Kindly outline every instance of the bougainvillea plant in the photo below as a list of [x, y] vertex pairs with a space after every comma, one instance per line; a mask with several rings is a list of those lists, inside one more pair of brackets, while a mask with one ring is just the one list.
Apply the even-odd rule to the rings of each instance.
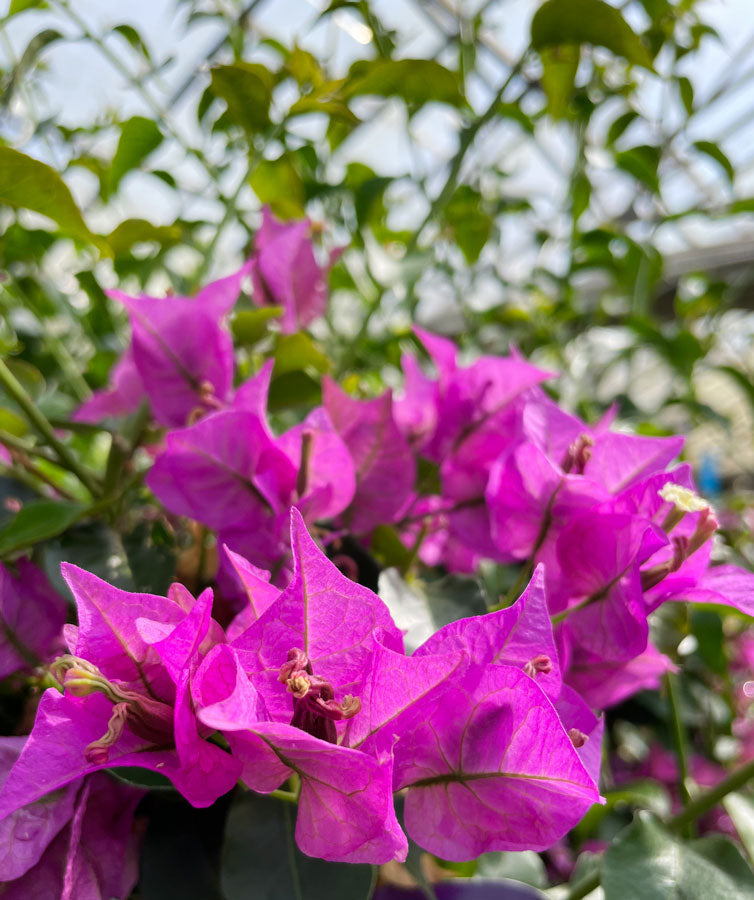
[[[530, 363], [517, 352], [462, 361], [452, 340], [416, 328], [402, 363], [404, 377], [396, 392], [367, 397], [325, 376], [319, 403], [302, 403], [293, 421], [269, 417], [282, 357], [241, 359], [227, 324], [239, 301], [279, 307], [281, 340], [301, 339], [292, 352], [311, 352], [313, 345], [297, 328], [325, 313], [324, 267], [317, 265], [307, 222], [281, 223], [266, 210], [252, 257], [233, 274], [204, 287], [195, 297], [110, 295], [128, 310], [132, 341], [113, 368], [110, 384], [75, 410], [70, 427], [104, 428], [113, 443], [103, 479], [113, 490], [91, 508], [53, 496], [44, 502], [71, 516], [51, 536], [114, 505], [125, 491], [137, 492], [139, 513], [182, 550], [161, 593], [127, 590], [65, 558], [61, 575], [76, 604], [71, 610], [38, 563], [27, 558], [24, 526], [38, 517], [38, 504], [16, 500], [17, 516], [0, 535], [8, 553], [0, 571], [0, 675], [26, 699], [13, 736], [0, 739], [1, 896], [79, 898], [153, 896], [162, 802], [219, 812], [227, 830], [220, 871], [201, 875], [232, 895], [243, 862], [242, 834], [265, 828], [263, 793], [277, 800], [295, 831], [297, 880], [311, 858], [342, 866], [358, 880], [333, 896], [370, 896], [375, 879], [359, 887], [364, 864], [380, 868], [378, 892], [390, 897], [391, 872], [423, 850], [447, 869], [485, 857], [547, 852], [551, 873], [569, 872], [581, 821], [605, 815], [607, 787], [631, 779], [630, 765], [603, 764], [605, 715], [641, 692], [670, 689], [677, 664], [662, 652], [661, 618], [671, 603], [703, 604], [754, 616], [754, 574], [712, 558], [717, 514], [696, 492], [681, 438], [629, 434], [615, 427], [615, 409], [590, 424], [563, 410], [546, 391], [553, 374]], [[715, 793], [684, 802], [666, 826], [681, 828], [715, 806]], [[671, 784], [679, 780], [674, 753], [656, 748], [647, 762]], [[572, 890], [574, 898], [597, 886], [600, 871], [592, 868]], [[496, 593], [481, 592], [477, 573], [507, 577]], [[24, 406], [26, 392], [3, 363], [4, 384]], [[446, 605], [441, 612], [427, 599], [442, 581]], [[68, 443], [50, 429], [63, 462]], [[458, 598], [470, 585], [477, 590], [470, 604]], [[705, 777], [720, 790], [723, 769]], [[8, 446], [11, 467], [21, 450]]]

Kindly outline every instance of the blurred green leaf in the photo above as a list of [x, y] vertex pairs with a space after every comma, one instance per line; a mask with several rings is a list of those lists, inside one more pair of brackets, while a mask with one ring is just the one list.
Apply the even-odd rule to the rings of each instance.
[[734, 167], [728, 157], [718, 145], [710, 141], [696, 141], [693, 145], [696, 150], [714, 160], [723, 170], [731, 183], [734, 181], [735, 175]]
[[304, 371], [290, 371], [272, 379], [268, 399], [268, 411], [275, 412], [287, 409], [308, 408], [318, 405], [321, 401], [321, 384]]
[[660, 148], [650, 145], [639, 145], [615, 154], [615, 161], [617, 166], [627, 172], [655, 193], [659, 193], [660, 189], [658, 170], [661, 153]]
[[542, 83], [548, 102], [548, 113], [557, 120], [565, 115], [573, 90], [580, 57], [580, 47], [576, 44], [561, 44], [542, 48], [541, 57], [543, 66]]
[[678, 87], [680, 96], [688, 117], [692, 115], [694, 111], [694, 89], [690, 80], [684, 76], [680, 76], [677, 80]]
[[311, 338], [303, 332], [287, 335], [281, 335], [274, 354], [275, 363], [273, 371], [273, 377], [300, 370], [313, 369], [320, 373], [327, 372], [330, 368], [330, 361], [314, 344]]
[[116, 257], [128, 253], [135, 244], [143, 242], [159, 244], [163, 248], [173, 246], [181, 240], [182, 234], [181, 228], [176, 225], [156, 226], [146, 220], [138, 218], [131, 218], [123, 221], [109, 234], [108, 241]]
[[163, 141], [163, 136], [157, 123], [151, 119], [140, 116], [135, 116], [121, 124], [121, 132], [111, 165], [109, 174], [108, 193], [114, 193], [123, 177], [130, 171], [138, 167]]
[[435, 61], [424, 59], [405, 59], [399, 60], [377, 59], [373, 60], [359, 60], [351, 66], [343, 87], [343, 94], [347, 99], [364, 95], [376, 95], [384, 97], [399, 97], [409, 104], [420, 105], [430, 102], [439, 102], [458, 107], [466, 106], [466, 100], [461, 92], [457, 76]]
[[751, 796], [740, 793], [730, 793], [722, 801], [724, 807], [732, 821], [751, 862], [754, 861], [754, 800]]
[[294, 837], [295, 811], [289, 804], [247, 792], [236, 796], [227, 821], [221, 868], [221, 883], [226, 900], [249, 900], [252, 885], [254, 900], [325, 900], [344, 898], [351, 900], [366, 900], [371, 896], [376, 873], [372, 866], [332, 863], [304, 855], [296, 845]]
[[0, 146], [0, 203], [28, 209], [46, 216], [56, 222], [62, 231], [73, 237], [93, 244], [102, 252], [109, 253], [109, 248], [103, 239], [90, 231], [67, 186], [56, 171], [43, 163], [9, 147]]
[[79, 519], [86, 512], [86, 505], [46, 500], [41, 500], [24, 505], [11, 522], [0, 530], [0, 556], [4, 556], [60, 534]]
[[271, 306], [248, 310], [240, 310], [231, 321], [231, 330], [237, 343], [247, 346], [252, 346], [262, 339], [269, 331], [269, 326], [272, 320], [281, 316], [283, 312], [283, 308], [279, 306]]
[[278, 216], [285, 219], [298, 218], [303, 217], [306, 197], [303, 183], [290, 154], [285, 154], [274, 160], [262, 160], [250, 176], [250, 184], [261, 203], [269, 205]]
[[47, 8], [47, 3], [43, 0], [11, 0], [7, 16], [8, 18], [28, 9], [35, 8]]
[[12, 435], [19, 437], [24, 437], [29, 431], [29, 427], [26, 419], [19, 415], [15, 411], [0, 406], [0, 429]]
[[491, 233], [493, 225], [492, 217], [481, 208], [482, 198], [478, 191], [468, 185], [460, 185], [446, 205], [443, 213], [446, 221], [451, 227], [454, 240], [462, 251], [467, 262], [471, 264], [477, 260]]
[[645, 47], [617, 9], [602, 0], [547, 0], [535, 13], [531, 26], [532, 46], [538, 50], [551, 46], [586, 43], [605, 47], [617, 55], [624, 56], [629, 62], [652, 69], [652, 63]]
[[140, 34], [134, 27], [128, 24], [121, 24], [113, 27], [113, 32], [121, 34], [131, 47], [139, 52], [146, 60], [151, 62], [151, 57], [147, 46]]
[[240, 125], [248, 134], [253, 134], [267, 127], [270, 121], [269, 114], [273, 83], [272, 76], [268, 69], [257, 63], [240, 62], [230, 65], [226, 65], [213, 68], [211, 72], [211, 85], [213, 93], [226, 102], [229, 116], [235, 124]]

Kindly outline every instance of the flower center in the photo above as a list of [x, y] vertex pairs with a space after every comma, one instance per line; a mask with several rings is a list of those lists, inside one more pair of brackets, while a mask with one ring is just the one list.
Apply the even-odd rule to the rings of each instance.
[[293, 714], [290, 724], [322, 740], [335, 744], [337, 740], [336, 721], [351, 718], [361, 710], [361, 700], [351, 695], [346, 695], [341, 702], [335, 701], [333, 686], [326, 680], [313, 675], [311, 663], [305, 653], [296, 647], [288, 652], [288, 660], [280, 668], [279, 681], [285, 683], [293, 698]]

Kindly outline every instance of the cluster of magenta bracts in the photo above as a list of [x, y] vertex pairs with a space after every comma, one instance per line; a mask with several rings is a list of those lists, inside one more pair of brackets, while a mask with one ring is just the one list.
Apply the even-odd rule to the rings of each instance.
[[[484, 357], [464, 368], [451, 341], [416, 330], [436, 369], [428, 376], [414, 357], [405, 356], [402, 398], [354, 399], [325, 377], [322, 402], [296, 427], [276, 436], [265, 417], [273, 362], [234, 389], [234, 352], [226, 320], [248, 275], [256, 302], [283, 306], [282, 329], [293, 332], [325, 310], [324, 270], [315, 261], [305, 222], [283, 227], [267, 214], [252, 259], [234, 275], [205, 287], [196, 297], [134, 298], [114, 293], [129, 309], [132, 344], [114, 371], [112, 387], [94, 396], [76, 415], [86, 421], [121, 415], [148, 401], [155, 420], [169, 429], [145, 481], [172, 514], [189, 516], [216, 531], [222, 550], [218, 586], [225, 599], [236, 597], [239, 613], [224, 629], [212, 616], [212, 590], [195, 599], [177, 583], [165, 597], [127, 594], [70, 565], [63, 570], [78, 607], [78, 627], [65, 626], [65, 648], [56, 646], [66, 609], [31, 564], [20, 560], [17, 575], [3, 569], [2, 614], [8, 627], [0, 653], [1, 675], [56, 657], [50, 671], [60, 683], [43, 694], [35, 725], [0, 792], [0, 820], [67, 803], [61, 822], [71, 819], [71, 789], [93, 791], [90, 773], [109, 767], [141, 766], [163, 774], [195, 806], [208, 806], [238, 782], [267, 793], [290, 781], [298, 793], [297, 841], [304, 852], [330, 860], [379, 863], [406, 857], [406, 838], [395, 817], [393, 794], [405, 790], [405, 829], [420, 846], [448, 860], [465, 860], [490, 850], [545, 849], [563, 836], [599, 798], [600, 712], [642, 688], [655, 686], [670, 662], [649, 643], [648, 615], [666, 600], [688, 600], [730, 605], [752, 615], [754, 576], [728, 565], [709, 565], [715, 515], [694, 493], [688, 465], [668, 468], [681, 450], [682, 439], [643, 437], [610, 431], [610, 416], [591, 426], [560, 409], [540, 387], [551, 376], [520, 357]], [[348, 533], [367, 546], [377, 525], [392, 525], [425, 564], [470, 573], [483, 560], [521, 564], [522, 595], [512, 605], [446, 626], [409, 655], [385, 604], [372, 592], [344, 576], [319, 546]], [[27, 855], [25, 871], [41, 866], [56, 831], [42, 831], [37, 855]], [[434, 494], [417, 488], [417, 471], [436, 470]], [[109, 845], [123, 853], [123, 836]]]
[[34, 727], [0, 791], [0, 819], [31, 815], [36, 805], [67, 799], [66, 786], [112, 766], [138, 766], [162, 773], [194, 806], [208, 806], [239, 782], [258, 792], [274, 791], [294, 776], [299, 790], [296, 838], [303, 852], [330, 860], [377, 863], [406, 858], [407, 840], [395, 816], [393, 794], [405, 790], [405, 828], [421, 846], [447, 859], [470, 859], [487, 850], [544, 849], [564, 835], [599, 798], [600, 721], [562, 680], [539, 567], [523, 595], [512, 607], [445, 626], [408, 657], [400, 634], [383, 602], [366, 588], [348, 580], [317, 546], [296, 509], [291, 512], [292, 579], [283, 591], [271, 585], [267, 574], [236, 555], [230, 556], [247, 596], [247, 606], [224, 630], [212, 617], [213, 592], [208, 588], [196, 600], [178, 583], [164, 597], [124, 592], [67, 563], [63, 574], [77, 602], [79, 626], [65, 626], [67, 650], [49, 669], [60, 682], [42, 695]]

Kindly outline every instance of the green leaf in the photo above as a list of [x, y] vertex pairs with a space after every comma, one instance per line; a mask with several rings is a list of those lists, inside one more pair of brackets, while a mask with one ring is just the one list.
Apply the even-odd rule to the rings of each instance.
[[578, 173], [574, 180], [572, 187], [572, 213], [573, 221], [576, 223], [583, 213], [589, 206], [591, 195], [591, 184], [586, 174], [583, 171]]
[[261, 340], [269, 331], [269, 325], [272, 320], [281, 316], [283, 312], [283, 308], [279, 306], [271, 306], [248, 310], [240, 310], [231, 321], [231, 330], [237, 343], [247, 346], [252, 346]]
[[226, 900], [284, 900], [332, 900], [338, 898], [365, 900], [371, 896], [376, 871], [372, 866], [332, 863], [306, 856], [296, 846], [294, 835], [295, 810], [288, 804], [247, 792], [236, 797], [227, 819], [221, 866], [221, 883]]
[[163, 136], [156, 122], [145, 117], [139, 116], [134, 116], [122, 124], [120, 136], [110, 168], [108, 190], [109, 194], [115, 192], [122, 178], [130, 171], [138, 167], [163, 141]]
[[660, 189], [658, 170], [661, 153], [660, 148], [650, 145], [638, 145], [629, 149], [615, 154], [616, 165], [630, 174], [649, 188], [655, 193], [659, 193]]
[[463, 575], [449, 574], [437, 580], [424, 583], [423, 590], [428, 602], [432, 618], [437, 628], [462, 618], [479, 615], [484, 615], [487, 611], [487, 605], [481, 583], [477, 578]]
[[322, 374], [330, 369], [330, 361], [314, 344], [311, 338], [303, 332], [287, 335], [281, 335], [275, 351], [275, 363], [272, 376], [279, 376], [287, 373], [310, 368]]
[[548, 112], [553, 118], [558, 119], [563, 117], [567, 109], [569, 101], [572, 95], [580, 57], [580, 47], [572, 43], [541, 48], [541, 57], [543, 66], [542, 85], [548, 100]]
[[722, 801], [724, 807], [731, 819], [751, 861], [754, 861], [754, 799], [750, 796], [738, 793], [730, 793]]
[[458, 107], [467, 106], [467, 101], [461, 92], [457, 76], [435, 61], [423, 59], [405, 59], [399, 60], [377, 59], [373, 60], [359, 60], [351, 66], [343, 87], [343, 94], [347, 99], [364, 95], [375, 95], [385, 97], [398, 97], [413, 105], [422, 105], [428, 102], [439, 102]]
[[169, 586], [175, 580], [176, 564], [176, 556], [172, 548], [168, 543], [157, 539], [162, 534], [156, 524], [153, 528], [152, 523], [142, 522], [129, 534], [123, 536], [122, 540], [135, 591], [161, 595], [166, 594]]
[[714, 367], [719, 371], [724, 373], [734, 380], [743, 391], [749, 402], [754, 412], [754, 384], [747, 374], [732, 366], [722, 365]]
[[90, 231], [67, 186], [57, 172], [45, 164], [9, 147], [0, 146], [0, 204], [28, 209], [46, 216], [56, 222], [60, 229], [71, 236], [93, 244], [106, 254], [109, 249], [103, 239]]
[[17, 437], [24, 437], [29, 431], [29, 427], [25, 418], [21, 417], [13, 410], [2, 407], [0, 407], [0, 429]]
[[482, 201], [480, 193], [469, 185], [461, 185], [454, 193], [444, 208], [444, 217], [451, 227], [454, 239], [469, 264], [475, 263], [490, 236], [493, 225], [492, 217], [480, 208]]
[[174, 791], [175, 789], [167, 777], [151, 770], [139, 767], [113, 767], [106, 772], [116, 780], [129, 785], [143, 789], [163, 791]]
[[35, 366], [23, 359], [8, 359], [6, 364], [20, 384], [33, 400], [38, 400], [45, 390], [45, 380], [42, 374]]
[[724, 171], [729, 181], [732, 183], [735, 177], [735, 169], [727, 156], [717, 144], [709, 141], [696, 141], [693, 145], [695, 149], [714, 160]]
[[482, 854], [478, 859], [476, 873], [478, 877], [501, 879], [510, 879], [530, 885], [537, 888], [546, 888], [548, 884], [548, 878], [544, 863], [541, 857], [533, 851], [521, 851], [517, 852], [495, 852]]
[[751, 900], [754, 896], [754, 875], [733, 845], [723, 838], [684, 843], [663, 829], [649, 814], [639, 813], [634, 822], [622, 832], [605, 854], [602, 869], [602, 884], [606, 900], [731, 900]]
[[153, 791], [147, 799], [148, 823], [141, 850], [138, 895], [141, 900], [165, 900], [170, 897], [185, 900], [225, 900], [219, 884], [218, 860], [227, 802], [221, 799], [205, 810], [192, 808], [176, 791]]
[[43, 0], [11, 0], [10, 6], [7, 15], [8, 19], [13, 16], [28, 9], [35, 8], [47, 8], [47, 3]]
[[321, 403], [321, 388], [320, 383], [304, 371], [291, 371], [273, 379], [270, 386], [268, 401], [268, 410], [273, 413], [286, 409], [304, 408], [308, 409]]
[[249, 179], [251, 186], [261, 203], [269, 205], [276, 214], [285, 219], [303, 217], [306, 197], [303, 183], [290, 154], [284, 154], [276, 160], [262, 160], [252, 173]]
[[84, 514], [86, 507], [82, 504], [60, 502], [48, 500], [40, 500], [23, 506], [11, 522], [0, 530], [0, 556], [4, 556], [55, 536], [66, 530]]
[[121, 24], [113, 27], [113, 31], [122, 35], [132, 48], [138, 51], [146, 60], [151, 62], [151, 57], [147, 46], [143, 39], [136, 29], [127, 24]]
[[173, 246], [180, 241], [182, 234], [181, 228], [176, 225], [156, 226], [146, 220], [138, 218], [131, 218], [123, 221], [109, 234], [108, 241], [116, 257], [124, 255], [130, 251], [134, 244], [141, 243], [156, 243], [165, 248]]
[[547, 0], [537, 11], [532, 19], [531, 32], [532, 46], [537, 50], [553, 46], [571, 44], [590, 44], [603, 47], [635, 64], [652, 69], [652, 63], [647, 50], [617, 9], [602, 0]]
[[273, 83], [271, 73], [263, 65], [252, 63], [240, 62], [232, 65], [219, 66], [212, 69], [211, 76], [211, 87], [214, 94], [226, 102], [230, 119], [251, 135], [269, 126], [269, 113]]
[[7, 107], [15, 93], [17, 86], [22, 83], [27, 73], [33, 66], [43, 49], [52, 43], [64, 37], [60, 32], [54, 29], [44, 29], [33, 36], [20, 57], [17, 63], [13, 66], [10, 77], [4, 88], [3, 94], [0, 100], [0, 107]]
[[688, 117], [692, 115], [694, 111], [694, 89], [690, 80], [685, 75], [677, 78], [678, 87], [680, 96]]
[[629, 110], [618, 117], [609, 126], [605, 142], [609, 145], [613, 145], [615, 142], [638, 117], [638, 113], [633, 110]]

